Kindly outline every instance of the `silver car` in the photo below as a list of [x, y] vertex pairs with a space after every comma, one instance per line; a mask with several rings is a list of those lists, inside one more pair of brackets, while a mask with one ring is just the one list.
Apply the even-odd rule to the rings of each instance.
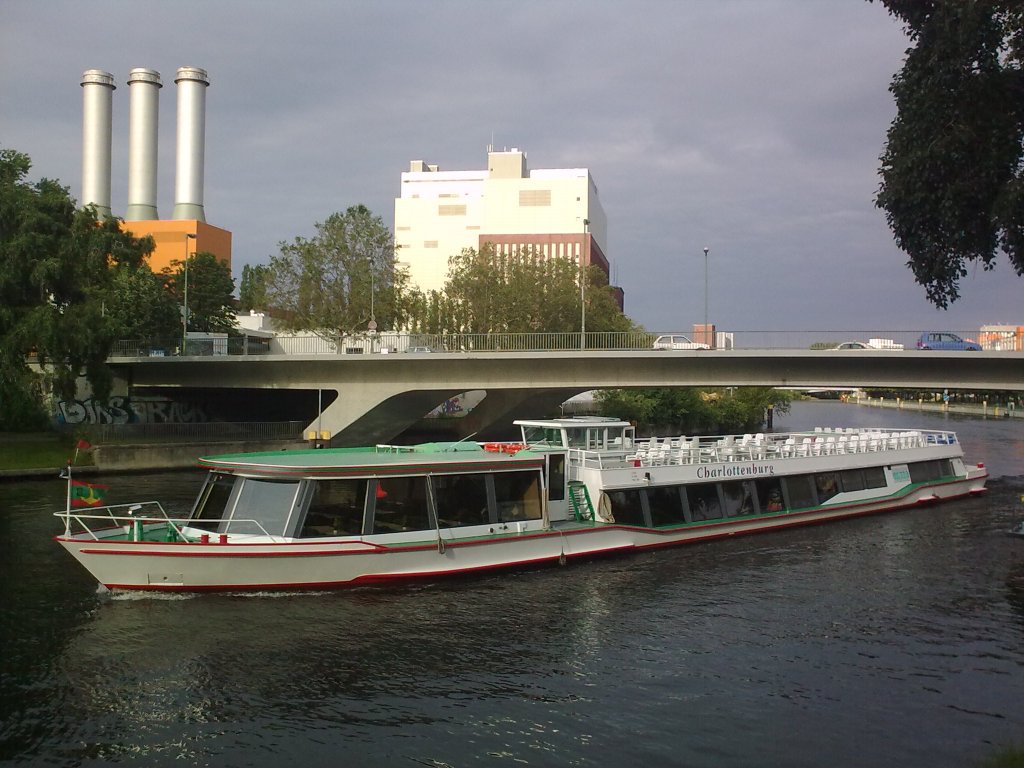
[[672, 334], [658, 336], [651, 347], [656, 350], [706, 350], [710, 349], [710, 345], [703, 343], [695, 342], [685, 335], [679, 334]]

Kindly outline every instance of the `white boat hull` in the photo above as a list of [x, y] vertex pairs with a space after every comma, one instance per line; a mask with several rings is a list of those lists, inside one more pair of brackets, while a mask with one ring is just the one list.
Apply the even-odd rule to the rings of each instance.
[[726, 519], [661, 528], [645, 528], [612, 524], [559, 522], [544, 530], [539, 521], [495, 534], [462, 529], [444, 529], [440, 538], [398, 542], [393, 535], [277, 541], [157, 542], [95, 539], [72, 536], [55, 537], [99, 582], [112, 589], [174, 591], [328, 589], [365, 584], [444, 577], [503, 568], [517, 568], [658, 547], [671, 546], [901, 509], [983, 492], [987, 473], [973, 468], [964, 479], [924, 486], [882, 499], [795, 512]]

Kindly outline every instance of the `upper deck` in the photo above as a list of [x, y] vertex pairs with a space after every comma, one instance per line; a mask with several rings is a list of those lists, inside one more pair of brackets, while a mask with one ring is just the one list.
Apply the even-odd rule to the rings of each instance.
[[935, 430], [900, 430], [877, 427], [867, 428], [818, 427], [811, 431], [714, 436], [688, 436], [635, 438], [634, 427], [627, 422], [599, 417], [576, 417], [567, 419], [516, 421], [522, 427], [523, 439], [529, 447], [541, 449], [559, 447], [569, 449], [572, 464], [599, 467], [686, 465], [802, 458], [814, 456], [904, 451], [932, 446], [957, 446], [953, 453], [961, 453], [955, 432]]

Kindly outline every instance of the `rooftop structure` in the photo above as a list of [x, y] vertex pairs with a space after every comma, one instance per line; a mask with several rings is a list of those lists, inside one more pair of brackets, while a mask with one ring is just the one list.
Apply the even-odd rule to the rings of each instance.
[[528, 170], [526, 153], [514, 148], [500, 151], [488, 150], [486, 170], [442, 171], [437, 165], [412, 160], [409, 171], [401, 174], [401, 194], [395, 201], [395, 234], [399, 262], [407, 266], [413, 283], [423, 290], [440, 290], [445, 282], [449, 258], [468, 248], [478, 249], [490, 242], [502, 253], [529, 246], [548, 257], [570, 258], [584, 265], [596, 264], [607, 276], [610, 271], [606, 255], [607, 221], [595, 184], [587, 168]]

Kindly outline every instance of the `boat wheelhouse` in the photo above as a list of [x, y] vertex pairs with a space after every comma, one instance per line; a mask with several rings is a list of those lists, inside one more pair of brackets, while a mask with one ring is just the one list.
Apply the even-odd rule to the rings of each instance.
[[983, 466], [967, 467], [956, 434], [947, 431], [820, 428], [809, 432], [639, 439], [629, 422], [598, 417], [517, 421], [522, 439], [509, 443], [464, 442], [225, 455], [198, 461], [209, 473], [188, 517], [171, 518], [158, 502], [55, 513], [66, 523], [57, 540], [103, 584], [112, 589], [203, 590], [320, 589], [356, 584], [427, 578], [680, 544], [909, 507], [984, 492], [987, 473]]

